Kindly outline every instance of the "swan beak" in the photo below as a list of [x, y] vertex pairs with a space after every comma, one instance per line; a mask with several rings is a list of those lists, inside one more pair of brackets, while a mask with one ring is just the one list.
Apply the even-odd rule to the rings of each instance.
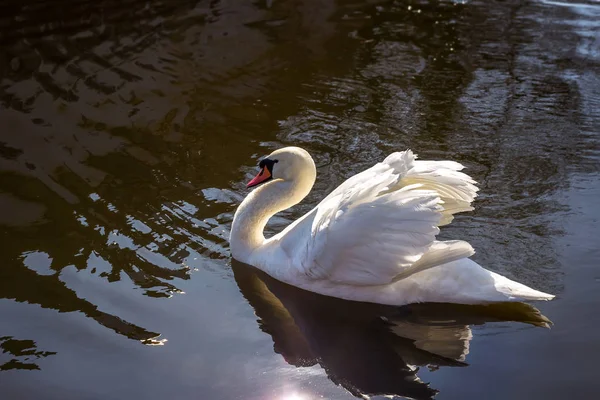
[[261, 171], [247, 184], [247, 188], [253, 187], [272, 178], [271, 174], [266, 166], [261, 169]]

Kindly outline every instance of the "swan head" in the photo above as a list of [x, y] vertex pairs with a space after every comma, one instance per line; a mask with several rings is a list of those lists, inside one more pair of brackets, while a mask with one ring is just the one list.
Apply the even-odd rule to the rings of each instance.
[[298, 147], [284, 147], [273, 152], [259, 162], [260, 171], [247, 185], [248, 188], [256, 186], [274, 179], [280, 179], [284, 181], [295, 181], [304, 177], [312, 179], [311, 186], [316, 177], [316, 168], [313, 159], [307, 151]]

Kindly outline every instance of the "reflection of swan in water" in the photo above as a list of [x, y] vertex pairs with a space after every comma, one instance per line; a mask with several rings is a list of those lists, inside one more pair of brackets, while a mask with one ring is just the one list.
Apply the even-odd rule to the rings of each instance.
[[289, 364], [301, 367], [320, 364], [334, 383], [341, 385], [357, 397], [365, 395], [395, 395], [418, 399], [430, 399], [438, 392], [417, 378], [418, 366], [466, 366], [465, 358], [469, 351], [469, 342], [472, 336], [469, 325], [495, 321], [518, 321], [546, 327], [550, 322], [535, 307], [522, 303], [509, 303], [484, 306], [474, 306], [443, 304], [422, 304], [400, 307], [394, 307], [348, 301], [312, 293], [281, 282], [255, 268], [232, 259], [233, 273], [242, 293], [252, 306], [260, 320], [261, 329], [273, 337], [275, 351], [283, 356]]

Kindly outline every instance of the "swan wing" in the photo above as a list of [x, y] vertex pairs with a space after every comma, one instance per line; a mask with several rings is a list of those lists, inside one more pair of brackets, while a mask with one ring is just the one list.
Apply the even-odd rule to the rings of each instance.
[[447, 161], [417, 161], [411, 150], [391, 154], [382, 162], [348, 179], [325, 198], [310, 212], [283, 232], [279, 244], [292, 260], [296, 272], [311, 279], [326, 279], [334, 282], [357, 285], [370, 285], [387, 284], [432, 267], [472, 255], [474, 251], [468, 243], [463, 241], [437, 241], [436, 236], [439, 232], [439, 226], [450, 221], [454, 213], [469, 210], [477, 191], [474, 181], [466, 174], [459, 172], [463, 167], [458, 163]]

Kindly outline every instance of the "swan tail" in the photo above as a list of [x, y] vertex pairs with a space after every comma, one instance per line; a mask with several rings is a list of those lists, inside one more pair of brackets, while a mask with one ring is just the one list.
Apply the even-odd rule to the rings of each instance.
[[416, 272], [412, 275], [393, 283], [389, 286], [390, 291], [385, 294], [389, 296], [384, 303], [399, 305], [403, 304], [429, 302], [442, 303], [471, 304], [485, 304], [526, 301], [552, 300], [555, 296], [532, 288], [484, 268], [468, 257]]
[[555, 296], [529, 287], [523, 284], [511, 280], [505, 277], [491, 272], [494, 275], [495, 287], [497, 291], [507, 297], [507, 301], [533, 301], [537, 300], [542, 301], [548, 301], [554, 299]]

